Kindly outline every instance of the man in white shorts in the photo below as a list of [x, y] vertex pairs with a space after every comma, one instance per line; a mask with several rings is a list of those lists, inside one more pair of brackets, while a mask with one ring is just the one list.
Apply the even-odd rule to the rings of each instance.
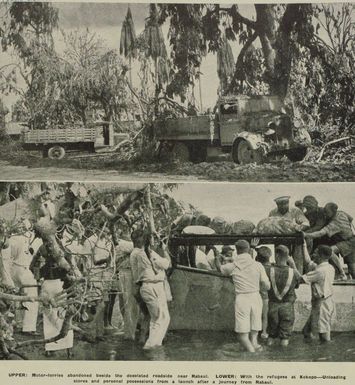
[[264, 268], [261, 263], [255, 261], [252, 257], [249, 243], [245, 240], [240, 240], [235, 243], [237, 255], [233, 262], [222, 265], [216, 259], [216, 264], [223, 275], [231, 276], [235, 287], [236, 298], [235, 299], [235, 331], [242, 346], [249, 352], [254, 352], [262, 349], [258, 343], [257, 339], [258, 333], [262, 328], [262, 300], [260, 294], [260, 290], [270, 290], [270, 283]]

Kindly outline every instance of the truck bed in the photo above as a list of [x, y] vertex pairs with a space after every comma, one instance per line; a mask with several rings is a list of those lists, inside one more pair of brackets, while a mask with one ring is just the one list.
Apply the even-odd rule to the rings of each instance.
[[24, 143], [34, 143], [32, 144], [41, 143], [45, 144], [48, 143], [62, 143], [95, 142], [97, 134], [97, 128], [95, 127], [86, 128], [82, 127], [75, 127], [71, 128], [59, 129], [35, 130], [31, 130], [24, 133]]
[[155, 130], [156, 134], [158, 140], [211, 140], [211, 134], [210, 127], [212, 127], [213, 137], [215, 139], [217, 139], [217, 132], [215, 132], [215, 127], [213, 117], [212, 121], [209, 115], [202, 116], [185, 117], [174, 119], [168, 119], [161, 121], [156, 122]]

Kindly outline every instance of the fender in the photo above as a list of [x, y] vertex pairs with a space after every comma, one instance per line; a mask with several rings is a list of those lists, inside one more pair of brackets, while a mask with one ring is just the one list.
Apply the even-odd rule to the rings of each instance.
[[233, 146], [238, 144], [240, 140], [246, 140], [250, 146], [253, 150], [256, 150], [260, 148], [264, 148], [266, 146], [268, 147], [267, 143], [265, 143], [265, 142], [262, 135], [260, 134], [252, 133], [245, 131], [244, 131], [237, 134], [233, 142]]

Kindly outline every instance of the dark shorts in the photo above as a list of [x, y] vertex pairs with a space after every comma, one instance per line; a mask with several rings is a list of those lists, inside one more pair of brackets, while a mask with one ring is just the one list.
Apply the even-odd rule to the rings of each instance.
[[295, 318], [294, 309], [294, 302], [286, 302], [282, 303], [274, 302], [269, 301], [268, 322], [268, 326], [267, 331], [270, 337], [272, 338], [289, 339], [291, 335]]
[[336, 245], [340, 252], [343, 257], [346, 264], [350, 264], [355, 263], [355, 236], [347, 240], [338, 242]]

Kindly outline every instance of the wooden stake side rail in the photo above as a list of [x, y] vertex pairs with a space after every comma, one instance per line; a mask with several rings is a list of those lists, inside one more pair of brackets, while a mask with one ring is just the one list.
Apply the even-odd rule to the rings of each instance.
[[302, 233], [286, 235], [265, 235], [261, 234], [241, 235], [220, 235], [216, 234], [210, 235], [182, 234], [179, 236], [173, 237], [169, 239], [170, 246], [182, 246], [205, 245], [232, 245], [236, 242], [241, 239], [246, 240], [250, 242], [253, 238], [260, 238], [260, 244], [273, 244], [278, 245], [282, 244], [289, 245], [298, 245], [303, 244], [304, 239]]
[[24, 133], [24, 143], [64, 143], [87, 142], [95, 142], [97, 135], [97, 127], [85, 128], [76, 128], [72, 128], [60, 129], [36, 130], [32, 130]]

